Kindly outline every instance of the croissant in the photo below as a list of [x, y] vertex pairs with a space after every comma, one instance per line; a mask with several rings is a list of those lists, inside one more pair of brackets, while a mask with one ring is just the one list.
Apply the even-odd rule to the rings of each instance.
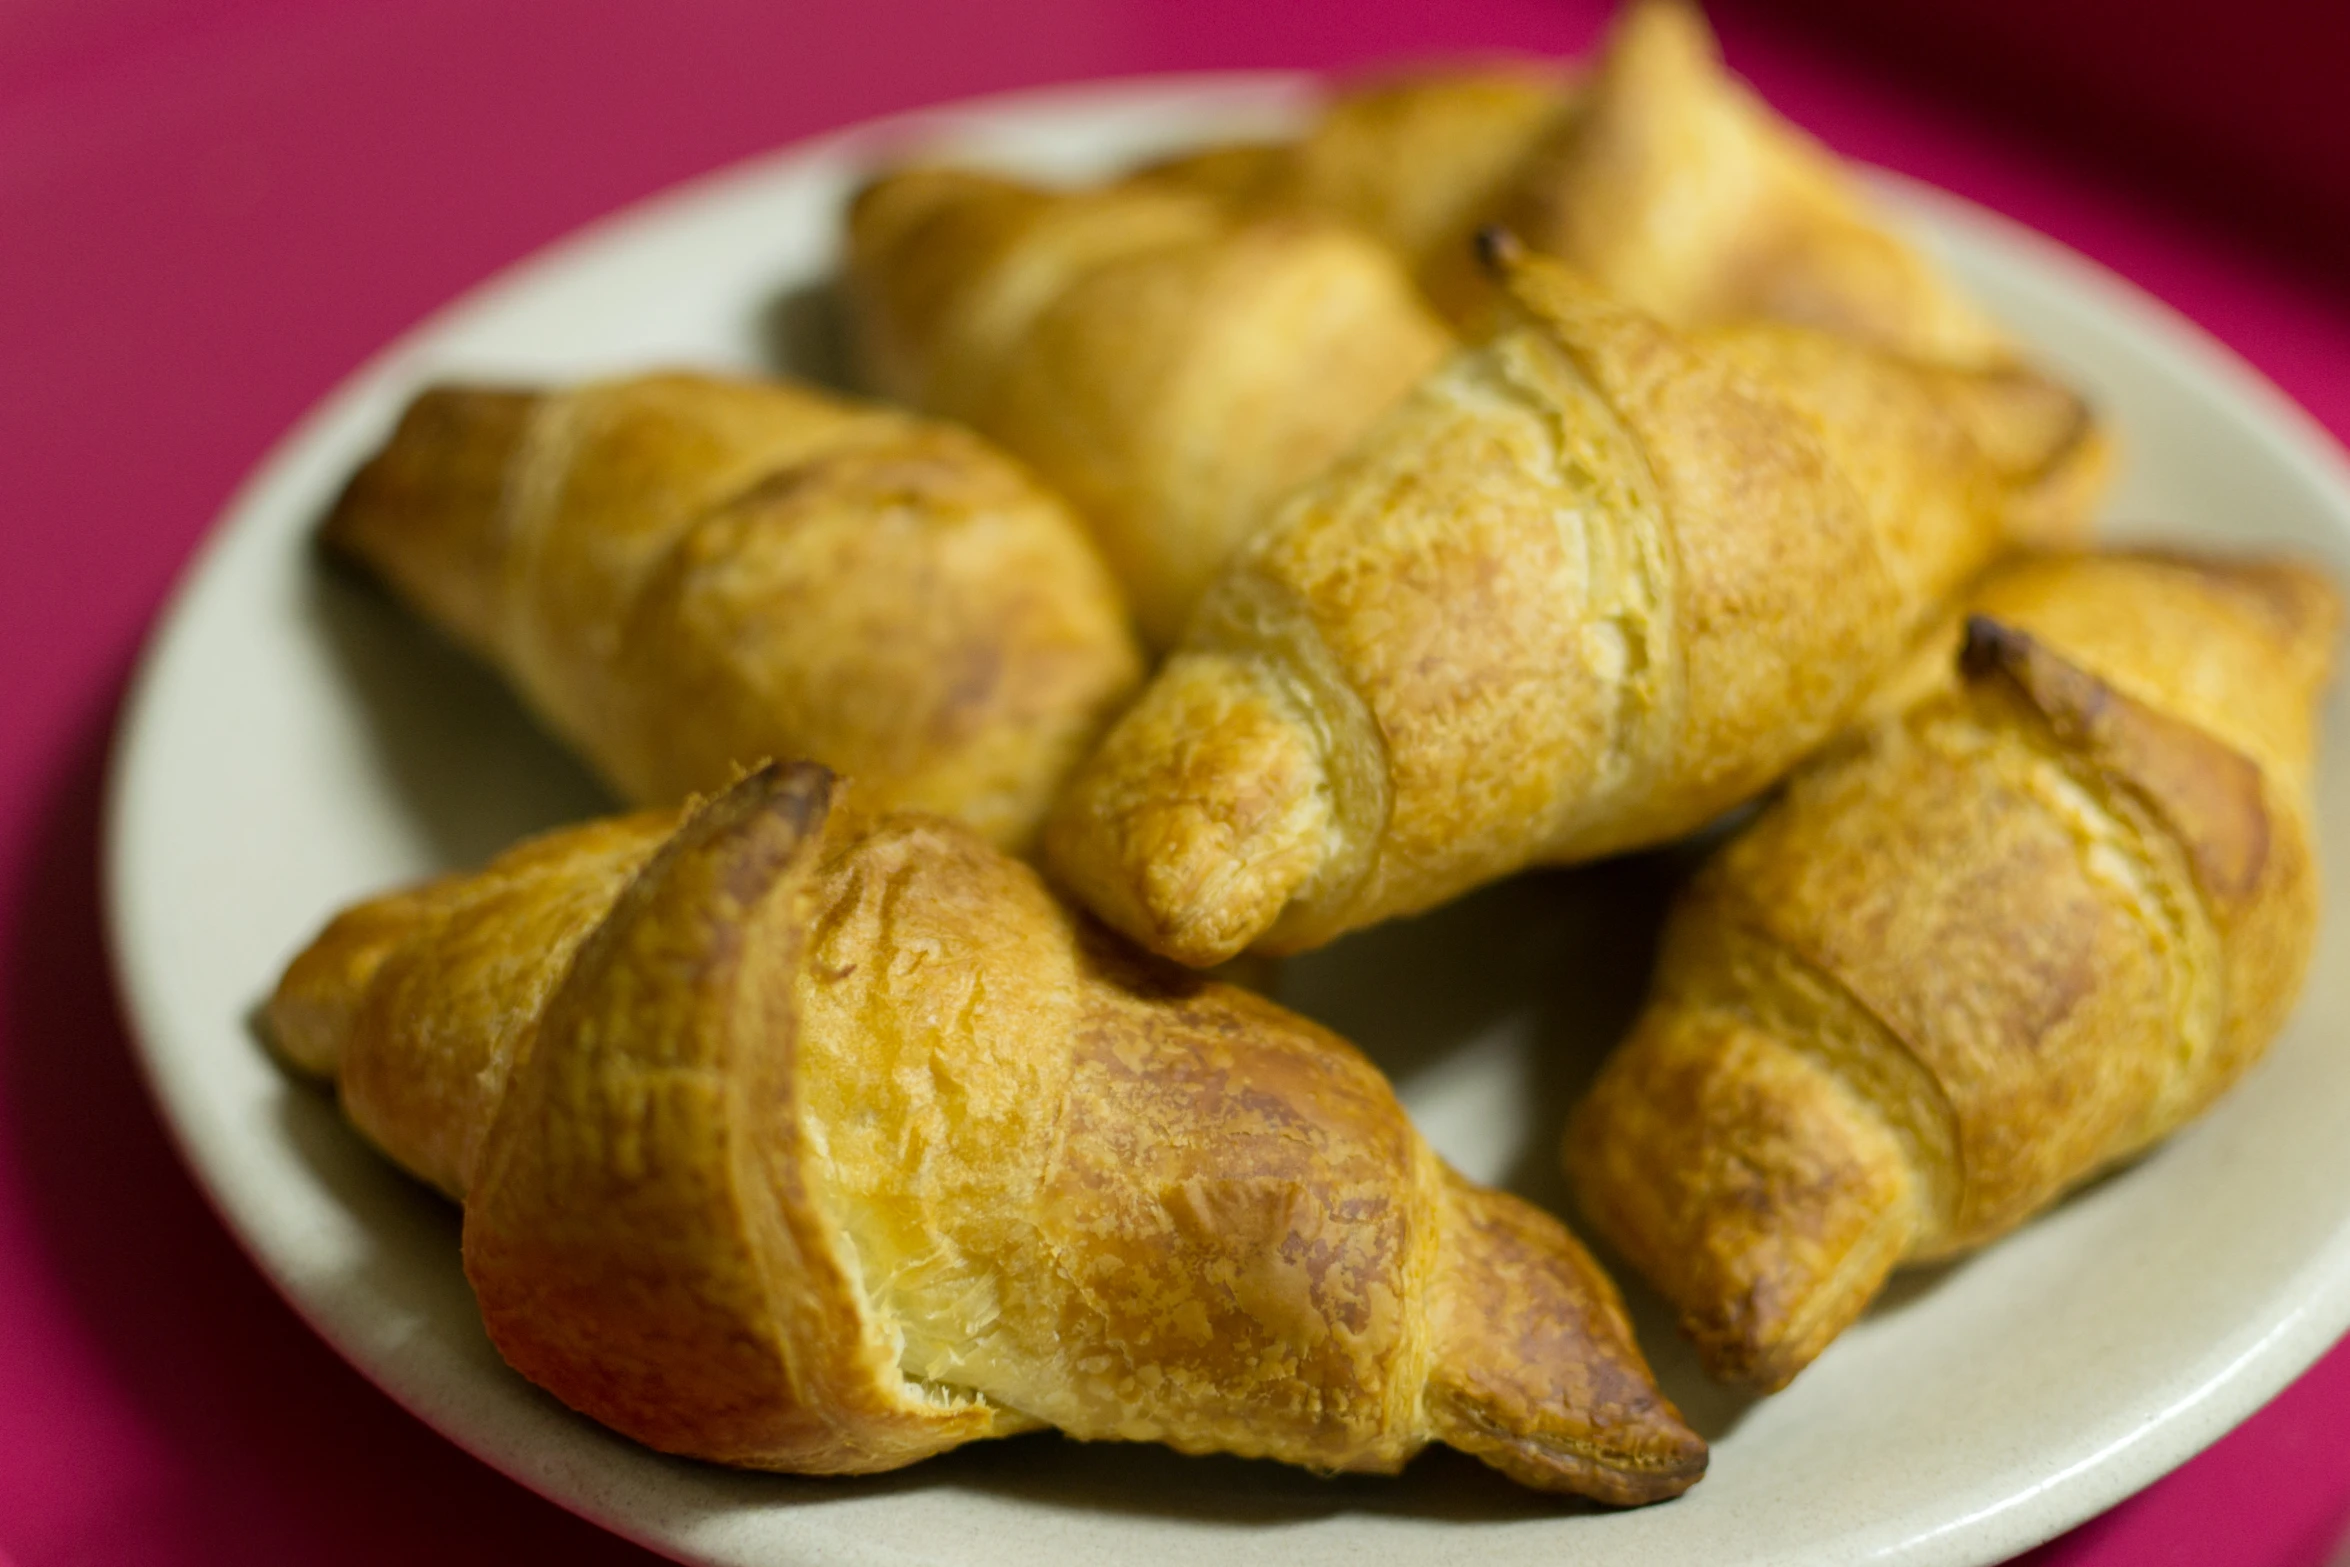
[[953, 814], [1004, 845], [1027, 843], [1061, 782], [1142, 670], [1114, 583], [1075, 517], [1019, 467], [961, 430], [791, 386], [670, 373], [544, 392], [444, 386], [416, 397], [386, 445], [352, 479], [324, 524], [326, 542], [369, 567], [423, 614], [506, 674], [543, 718], [631, 801], [672, 804], [772, 755], [808, 755], [860, 772], [880, 800]]
[[1888, 228], [1833, 154], [1780, 117], [1726, 70], [1700, 10], [1679, 0], [1636, 0], [1620, 17], [1594, 69], [1578, 81], [1523, 66], [1425, 73], [1344, 93], [1305, 135], [1292, 143], [1212, 149], [1151, 171], [1162, 182], [1196, 189], [1245, 212], [1312, 211], [1346, 220], [1395, 248], [1444, 315], [1472, 335], [1490, 324], [1498, 300], [1468, 241], [1480, 226], [1505, 226], [1533, 249], [1568, 261], [1628, 301], [1683, 329], [1765, 318], [1812, 325], [1933, 363], [1986, 369], [2013, 364], [2013, 345], [1930, 260]]
[[1035, 466], [1088, 517], [1150, 643], [1167, 646], [1214, 570], [1280, 496], [1328, 462], [1443, 355], [1451, 340], [1390, 254], [1344, 225], [1302, 217], [1240, 222], [1204, 196], [1142, 183], [1058, 192], [968, 170], [913, 169], [878, 179], [855, 200], [849, 224], [848, 292], [870, 380], [898, 399], [968, 422]]
[[1765, 1390], [1782, 1387], [1859, 1315], [1896, 1265], [1950, 1255], [2002, 1235], [2090, 1176], [2145, 1149], [2202, 1111], [2255, 1061], [2288, 1012], [2309, 959], [2319, 908], [2310, 834], [2311, 709], [2327, 675], [2341, 601], [2319, 576], [2295, 566], [2136, 554], [2032, 559], [2001, 572], [1974, 597], [1957, 675], [1916, 707], [1826, 755], [1701, 872], [1674, 909], [1648, 1008], [1570, 1119], [1564, 1156], [1585, 1214], [1667, 1296], [1711, 1371]]
[[[1447, 363], [1341, 461], [1297, 494], [1228, 567], [1195, 614], [1184, 642], [1072, 780], [1045, 831], [1056, 874], [1107, 921], [1162, 954], [1203, 966], [1248, 948], [1293, 952], [1389, 916], [1416, 911], [1531, 863], [1589, 858], [1671, 839], [1754, 794], [1834, 732], [1930, 617], [2002, 547], [2006, 520], [2043, 488], [2068, 493], [2078, 413], [2050, 418], [2042, 386], [2018, 380], [2004, 415], [2015, 450], [1995, 454], [1973, 435], [1997, 389], [1983, 382], [1981, 418], [1955, 418], [1943, 392], [1961, 373], [1927, 369], [1827, 335], [1765, 323], [1684, 338], [1552, 264], [1496, 244], [1493, 256], [1525, 319]], [[2003, 465], [2034, 431], [2044, 449], [2013, 469]]]
[[[1681, 327], [1764, 318], [1815, 326], [1931, 363], [1979, 368], [2009, 365], [2016, 356], [2009, 340], [1930, 260], [1888, 228], [1833, 154], [1779, 116], [1725, 70], [1700, 10], [1682, 0], [1638, 0], [1621, 17], [1585, 90], [1529, 155], [1491, 214], [1532, 247], [1575, 263], [1626, 299]], [[1456, 319], [1475, 319], [1492, 290], [1460, 245], [1441, 253], [1427, 275], [1430, 290]]]
[[337, 1079], [349, 1118], [395, 1159], [464, 1201], [464, 1262], [492, 1338], [515, 1368], [574, 1407], [658, 1449], [736, 1464], [822, 1474], [889, 1470], [973, 1440], [1052, 1425], [1083, 1439], [1154, 1441], [1341, 1470], [1393, 1471], [1430, 1440], [1461, 1447], [1525, 1484], [1630, 1504], [1675, 1495], [1702, 1475], [1706, 1451], [1649, 1379], [1610, 1283], [1562, 1226], [1515, 1198], [1468, 1184], [1437, 1161], [1369, 1063], [1326, 1031], [1244, 991], [1149, 967], [1056, 905], [1033, 872], [941, 818], [861, 809], [811, 763], [766, 767], [698, 808], [578, 827], [515, 850], [482, 871], [356, 906], [289, 967], [268, 1011], [279, 1050], [298, 1067]]

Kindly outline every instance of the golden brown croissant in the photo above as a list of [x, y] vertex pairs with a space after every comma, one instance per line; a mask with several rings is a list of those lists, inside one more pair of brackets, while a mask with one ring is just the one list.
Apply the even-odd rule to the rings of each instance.
[[[1683, 328], [1753, 319], [1784, 320], [1836, 332], [1927, 362], [1979, 368], [2005, 366], [2015, 357], [2007, 338], [1921, 253], [1887, 228], [1835, 156], [1778, 115], [1726, 71], [1700, 11], [1683, 0], [1638, 0], [1621, 18], [1584, 90], [1522, 165], [1491, 214], [1533, 248], [1571, 261], [1635, 304]], [[1458, 246], [1440, 255], [1426, 276], [1432, 292], [1455, 318], [1474, 319], [1491, 288]]]
[[2243, 1073], [2282, 1023], [2308, 960], [2318, 912], [2308, 803], [2314, 701], [2327, 675], [2341, 604], [2325, 581], [2298, 567], [2145, 554], [2040, 558], [2002, 571], [1973, 598], [1959, 677], [1902, 717], [1868, 730], [1801, 772], [1786, 794], [1705, 868], [1674, 911], [1648, 1009], [1571, 1120], [1565, 1159], [1591, 1221], [1670, 1298], [1712, 1371], [1768, 1390], [1784, 1385], [1863, 1310], [1896, 1264], [1942, 1256], [1996, 1238], [2092, 1174], [2142, 1150], [2198, 1113]]
[[418, 396], [384, 449], [356, 474], [324, 526], [327, 541], [370, 566], [424, 614], [504, 672], [541, 716], [633, 802], [671, 804], [774, 755], [804, 755], [859, 772], [883, 801], [950, 813], [1007, 846], [1027, 842], [1068, 770], [1139, 677], [1141, 664], [1111, 578], [1070, 511], [1012, 462], [962, 430], [791, 386], [670, 373], [545, 393], [444, 386]]
[[1468, 242], [1480, 226], [1504, 226], [1535, 250], [1569, 261], [1615, 294], [1680, 328], [1771, 318], [1820, 327], [1930, 362], [1989, 369], [2013, 362], [2008, 340], [1926, 257], [1887, 228], [1835, 156], [1779, 116], [1726, 71], [1700, 11], [1683, 0], [1636, 0], [1621, 16], [1593, 71], [1578, 82], [1523, 66], [1432, 72], [1342, 93], [1322, 119], [1294, 143], [1212, 149], [1153, 169], [1150, 177], [1199, 190], [1246, 212], [1306, 210], [1347, 220], [1396, 249], [1440, 309], [1465, 331], [1482, 332], [1498, 301]]
[[1526, 319], [1447, 363], [1333, 468], [1293, 497], [1218, 579], [1174, 655], [1071, 782], [1046, 831], [1056, 873], [1109, 922], [1165, 955], [1203, 966], [1245, 949], [1295, 951], [1380, 919], [1424, 908], [1530, 863], [1595, 857], [1679, 836], [1759, 790], [1834, 732], [1930, 617], [1995, 554], [2019, 496], [2062, 490], [2080, 419], [2046, 417], [2041, 387], [2015, 382], [2013, 458], [2036, 429], [2048, 448], [2009, 469], [1974, 434], [1992, 414], [1955, 418], [1944, 390], [1961, 372], [1930, 370], [1825, 334], [1765, 323], [1684, 338], [1539, 257], [1497, 256]]
[[279, 1047], [298, 1066], [337, 1078], [350, 1118], [398, 1161], [463, 1199], [465, 1263], [494, 1342], [516, 1368], [575, 1407], [657, 1448], [743, 1465], [830, 1474], [888, 1470], [975, 1439], [1053, 1425], [1084, 1439], [1148, 1440], [1342, 1470], [1393, 1471], [1431, 1440], [1462, 1447], [1526, 1484], [1629, 1504], [1677, 1494], [1703, 1474], [1705, 1449], [1650, 1381], [1611, 1285], [1563, 1227], [1515, 1198], [1470, 1185], [1438, 1162], [1367, 1061], [1326, 1031], [1246, 992], [1147, 966], [1058, 906], [1029, 869], [939, 818], [854, 809], [820, 767], [766, 768], [691, 812], [595, 824], [536, 841], [484, 870], [354, 907], [293, 963], [269, 1009]]
[[969, 422], [1035, 466], [1088, 516], [1150, 642], [1166, 646], [1216, 567], [1283, 493], [1319, 469], [1444, 354], [1450, 340], [1389, 253], [1343, 225], [1302, 217], [1241, 223], [1203, 196], [1142, 183], [1057, 192], [970, 170], [916, 169], [881, 178], [860, 195], [851, 213], [848, 285], [872, 381], [902, 400]]

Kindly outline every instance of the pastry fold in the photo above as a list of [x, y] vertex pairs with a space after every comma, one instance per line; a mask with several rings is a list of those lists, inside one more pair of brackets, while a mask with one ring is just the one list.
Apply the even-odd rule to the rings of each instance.
[[1942, 606], [2004, 547], [2020, 521], [2079, 505], [2088, 419], [2074, 398], [2034, 378], [1932, 369], [1830, 335], [1765, 323], [1684, 336], [1554, 263], [1496, 241], [1487, 249], [1520, 314], [1514, 326], [1449, 360], [1341, 460], [1293, 497], [1227, 567], [1195, 613], [1184, 641], [1073, 779], [1046, 830], [1050, 865], [1100, 916], [1159, 953], [1204, 966], [1246, 950], [1298, 951], [1374, 921], [1423, 909], [1530, 863], [1597, 857], [1678, 837], [1763, 788], [1844, 724]]
[[1290, 142], [1212, 148], [1153, 168], [1150, 178], [1205, 194], [1245, 213], [1311, 212], [1348, 222], [1393, 248], [1440, 309], [1462, 331], [1482, 332], [1500, 304], [1490, 278], [1475, 264], [1469, 239], [1483, 225], [1505, 226], [1533, 249], [1569, 262], [1627, 301], [1683, 329], [1770, 318], [1828, 330], [1926, 362], [1980, 369], [2012, 364], [2014, 346], [1936, 265], [1888, 225], [1837, 157], [1776, 113], [1725, 69], [1701, 11], [1682, 0], [1637, 0], [1625, 9], [1591, 68], [1574, 75], [1525, 62], [1421, 72], [1344, 91], [1303, 135]]
[[367, 566], [427, 618], [501, 671], [545, 722], [631, 802], [664, 805], [729, 782], [741, 768], [777, 756], [811, 756], [858, 773], [879, 800], [954, 815], [1002, 845], [1027, 844], [1063, 778], [1140, 676], [1141, 664], [1115, 585], [1075, 516], [1019, 466], [964, 430], [793, 386], [692, 374], [657, 374], [543, 392], [445, 385], [418, 396], [384, 447], [352, 478], [323, 527], [327, 544]]
[[1451, 340], [1387, 250], [1344, 225], [1301, 215], [1242, 221], [1205, 196], [1139, 182], [1063, 192], [971, 170], [919, 167], [880, 178], [857, 198], [849, 221], [848, 291], [869, 380], [892, 397], [969, 423], [1033, 465], [1084, 513], [1124, 587], [1147, 641], [1169, 645], [1215, 569], [1285, 492], [1320, 469], [1443, 355]]
[[[1686, 329], [1764, 318], [1815, 327], [1927, 363], [1984, 370], [2014, 363], [2014, 345], [1936, 264], [1889, 226], [1840, 161], [1728, 73], [1700, 10], [1685, 0], [1637, 0], [1619, 19], [1583, 90], [1528, 154], [1490, 213], [1533, 248], [1579, 266], [1626, 300]], [[1457, 245], [1435, 257], [1425, 275], [1431, 291], [1456, 319], [1481, 319], [1494, 305], [1491, 286]]]
[[1249, 993], [1153, 966], [1056, 904], [1032, 871], [940, 818], [860, 810], [820, 767], [767, 767], [691, 810], [588, 825], [518, 848], [484, 870], [362, 904], [340, 916], [287, 970], [268, 1012], [283, 1056], [337, 1082], [350, 1119], [394, 1159], [463, 1200], [465, 1265], [493, 1340], [515, 1368], [577, 1409], [657, 1448], [734, 1464], [823, 1474], [886, 1471], [975, 1439], [1053, 1425], [1074, 1436], [1270, 1457], [1323, 1470], [1393, 1471], [1431, 1440], [1463, 1448], [1527, 1485], [1633, 1504], [1677, 1494], [1703, 1474], [1705, 1450], [1649, 1379], [1612, 1286], [1563, 1226], [1513, 1197], [1470, 1185], [1439, 1163], [1370, 1064], [1337, 1037]]
[[2255, 1061], [2287, 1014], [2309, 961], [2319, 909], [2309, 801], [2314, 704], [2328, 675], [2341, 604], [2332, 585], [2299, 566], [2143, 553], [2035, 558], [2001, 570], [1973, 596], [1959, 655], [1941, 690], [1826, 754], [1700, 873], [1673, 911], [1648, 1008], [1570, 1120], [1564, 1154], [1583, 1212], [1668, 1298], [1713, 1373], [1766, 1390], [1783, 1386], [1861, 1313], [1896, 1265], [1950, 1255], [2002, 1235], [2088, 1177], [2145, 1149], [2202, 1111]]
[[1423, 286], [1449, 276], [1479, 228], [1496, 222], [1535, 150], [1556, 136], [1573, 111], [1581, 86], [1576, 76], [1539, 60], [1501, 59], [1412, 68], [1350, 85], [1336, 93], [1301, 135], [1286, 141], [1213, 145], [1138, 170], [1137, 180], [1199, 192], [1245, 215], [1308, 212], [1346, 223], [1388, 246]]

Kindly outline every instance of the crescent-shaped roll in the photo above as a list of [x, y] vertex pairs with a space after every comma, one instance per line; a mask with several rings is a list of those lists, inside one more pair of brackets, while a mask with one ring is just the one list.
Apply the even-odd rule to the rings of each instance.
[[[2014, 345], [1934, 262], [1890, 228], [1838, 158], [1779, 115], [1725, 69], [1701, 12], [1686, 0], [1636, 0], [1621, 17], [1571, 111], [1558, 117], [1503, 191], [1490, 216], [1533, 248], [1579, 266], [1627, 300], [1678, 326], [1693, 328], [1753, 319], [1782, 320], [1835, 332], [1924, 362], [1988, 370], [2014, 363]], [[1491, 313], [1494, 291], [1462, 247], [1456, 244], [1433, 258], [1423, 277], [1449, 315], [1468, 322]]]
[[[1230, 564], [1197, 611], [1184, 642], [1075, 777], [1046, 828], [1049, 863], [1096, 913], [1159, 953], [1204, 966], [1248, 948], [1293, 952], [1386, 917], [1417, 911], [1529, 864], [1590, 858], [1671, 839], [1758, 792], [1838, 729], [1926, 624], [2003, 547], [2012, 520], [2050, 492], [2070, 494], [2083, 416], [2052, 387], [1929, 369], [1832, 336], [1768, 323], [1686, 337], [1609, 298], [1555, 263], [1498, 248], [1494, 259], [1523, 312], [1519, 324], [1456, 356], [1319, 479], [1300, 491]], [[1946, 392], [1963, 380], [1985, 399], [1962, 419]], [[1977, 432], [1996, 423], [2009, 437], [1997, 450]]]
[[1067, 506], [984, 441], [951, 427], [792, 385], [667, 373], [541, 392], [447, 385], [414, 399], [387, 444], [351, 480], [323, 527], [327, 543], [371, 569], [419, 612], [503, 672], [544, 721], [631, 802], [670, 805], [773, 756], [809, 756], [859, 773], [879, 800], [953, 815], [1005, 846], [1026, 845], [1067, 773], [1140, 677], [1141, 661], [1112, 578]]
[[918, 168], [879, 178], [856, 199], [849, 221], [848, 293], [870, 381], [908, 403], [968, 422], [1028, 462], [1070, 497], [1092, 525], [1150, 643], [1167, 646], [1215, 569], [1283, 494], [1326, 464], [1442, 356], [1451, 340], [1390, 253], [1346, 225], [1303, 216], [1243, 222], [1206, 197], [1141, 182], [1062, 192], [963, 169]]
[[1506, 227], [1534, 250], [1568, 261], [1629, 302], [1683, 329], [1765, 318], [1816, 326], [1931, 363], [1984, 369], [2012, 365], [2014, 346], [1930, 259], [1896, 233], [1834, 155], [1780, 116], [1726, 70], [1700, 10], [1682, 0], [1633, 0], [1588, 73], [1576, 76], [1526, 63], [1427, 71], [1347, 90], [1295, 141], [1213, 148], [1148, 170], [1150, 179], [1202, 192], [1243, 212], [1309, 211], [1347, 221], [1395, 249], [1446, 317], [1472, 335], [1487, 328], [1498, 303], [1490, 278], [1476, 264], [1469, 238], [1484, 225]]
[[1974, 595], [1955, 678], [1903, 715], [1861, 732], [1799, 773], [1787, 792], [1703, 869], [1673, 911], [1648, 1008], [1571, 1118], [1564, 1153], [1584, 1213], [1667, 1297], [1713, 1373], [1766, 1390], [1783, 1386], [1862, 1312], [1896, 1265], [1946, 1256], [2001, 1236], [2086, 1178], [2145, 1149], [2203, 1110], [2255, 1061], [2287, 1015], [2309, 959], [2319, 910], [2309, 805], [2314, 706], [2329, 672], [2341, 607], [2335, 588], [2304, 567], [2160, 554], [2037, 557], [2002, 570]]
[[1432, 1440], [1463, 1448], [1527, 1485], [1631, 1504], [1678, 1494], [1702, 1475], [1706, 1451], [1651, 1382], [1610, 1283], [1562, 1226], [1515, 1198], [1470, 1185], [1439, 1163], [1368, 1062], [1328, 1032], [1247, 992], [1150, 966], [1056, 904], [1033, 872], [941, 818], [857, 809], [820, 767], [768, 767], [691, 811], [595, 824], [537, 840], [482, 870], [354, 907], [336, 920], [287, 971], [268, 1012], [281, 1053], [335, 1082], [351, 1120], [396, 1160], [463, 1200], [465, 1265], [494, 1343], [519, 1371], [580, 1411], [665, 1452], [810, 1474], [887, 1471], [975, 1439], [1053, 1426], [1082, 1439], [1152, 1441], [1339, 1470], [1391, 1472]]

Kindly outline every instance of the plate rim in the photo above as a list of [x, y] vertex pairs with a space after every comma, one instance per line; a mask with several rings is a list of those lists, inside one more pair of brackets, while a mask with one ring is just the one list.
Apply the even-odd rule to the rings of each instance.
[[[195, 1141], [194, 1103], [183, 1102], [162, 1061], [174, 1026], [130, 927], [137, 875], [126, 846], [141, 758], [155, 730], [156, 688], [205, 591], [240, 535], [240, 523], [295, 479], [305, 456], [356, 407], [394, 386], [425, 347], [466, 319], [536, 285], [544, 274], [619, 237], [757, 186], [790, 167], [851, 155], [861, 146], [914, 145], [963, 121], [1004, 119], [1161, 99], [1204, 104], [1216, 98], [1295, 112], [1330, 84], [1328, 74], [1295, 69], [1148, 73], [1046, 84], [940, 101], [815, 133], [714, 167], [621, 204], [510, 260], [409, 323], [334, 382], [252, 464], [215, 511], [146, 631], [110, 737], [102, 795], [99, 885], [109, 971], [136, 1069], [180, 1164], [239, 1249], [298, 1317], [374, 1387], [451, 1443], [532, 1492], [650, 1550], [685, 1561], [678, 1542], [554, 1473], [512, 1460], [485, 1437], [444, 1423], [307, 1297], [276, 1259], [263, 1215], [245, 1212]], [[2350, 1329], [2350, 1225], [2299, 1274], [2298, 1298], [2242, 1354], [2124, 1434], [2024, 1490], [1904, 1539], [1876, 1556], [1925, 1566], [1992, 1560], [2049, 1539], [2150, 1485], [2223, 1438], [2299, 1376]], [[2031, 258], [2036, 282], [2052, 275], [2079, 291], [2141, 343], [2247, 407], [2268, 449], [2350, 518], [2350, 455], [2326, 427], [2230, 345], [2149, 290], [2057, 239], [1970, 198], [1897, 172], [1855, 163], [1895, 205], [1982, 233]], [[879, 1560], [853, 1545], [841, 1556], [810, 1542], [789, 1547], [795, 1559]]]

